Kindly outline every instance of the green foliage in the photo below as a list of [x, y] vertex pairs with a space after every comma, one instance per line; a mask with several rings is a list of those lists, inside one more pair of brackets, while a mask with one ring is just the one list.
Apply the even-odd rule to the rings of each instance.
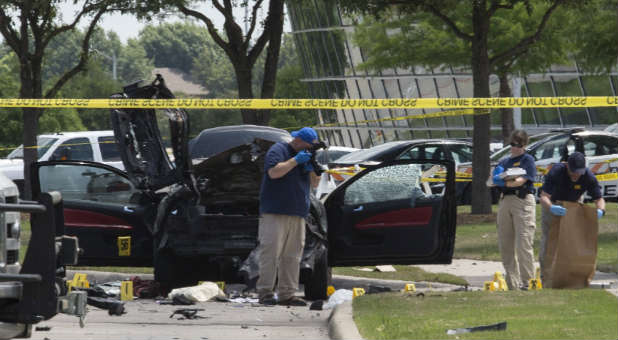
[[[367, 61], [360, 66], [365, 69], [378, 70], [391, 67], [406, 68], [416, 66], [431, 68], [452, 66], [470, 68], [471, 52], [471, 43], [455, 36], [452, 30], [446, 28], [442, 19], [423, 12], [406, 12], [389, 10], [381, 18], [368, 17], [356, 28], [354, 41], [366, 51]], [[548, 8], [548, 3], [544, 1], [531, 1], [529, 9], [524, 3], [517, 3], [512, 10], [500, 10], [491, 18], [488, 36], [489, 55], [493, 67], [492, 71], [498, 73], [517, 73], [526, 74], [546, 70], [551, 64], [565, 62], [567, 53], [572, 46], [564, 34], [562, 22], [573, 13], [564, 10], [554, 14], [544, 31], [539, 41], [527, 48], [524, 54], [515, 58], [491, 59], [513, 48], [519, 41], [535, 32], [542, 16]], [[444, 10], [444, 14], [453, 19], [454, 23], [466, 34], [472, 35], [471, 4], [466, 1]]]
[[212, 40], [207, 30], [191, 22], [176, 22], [174, 23], [165, 23], [157, 26], [153, 25], [148, 25], [141, 30], [138, 38], [140, 43], [146, 51], [146, 56], [154, 61], [155, 67], [167, 67], [179, 69], [186, 73], [191, 73], [194, 66], [194, 60], [199, 57], [204, 58], [208, 58], [214, 54], [214, 49], [220, 50]]
[[584, 70], [590, 72], [599, 73], [610, 72], [616, 65], [618, 54], [618, 15], [617, 11], [618, 5], [618, 0], [589, 0], [587, 5], [580, 9], [576, 20], [564, 25], [568, 35], [573, 39], [573, 43], [577, 48], [575, 55], [575, 59], [579, 61]]

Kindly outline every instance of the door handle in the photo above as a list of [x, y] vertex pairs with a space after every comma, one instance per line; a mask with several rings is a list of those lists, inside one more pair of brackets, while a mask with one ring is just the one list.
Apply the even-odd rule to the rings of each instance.
[[362, 205], [358, 207], [352, 210], [355, 212], [359, 212], [363, 210], [363, 206]]
[[131, 213], [135, 212], [135, 209], [127, 206], [124, 206], [123, 208], [124, 212]]

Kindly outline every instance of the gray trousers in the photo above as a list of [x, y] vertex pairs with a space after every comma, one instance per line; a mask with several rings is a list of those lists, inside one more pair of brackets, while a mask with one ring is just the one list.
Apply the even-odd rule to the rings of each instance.
[[271, 214], [264, 214], [260, 217], [258, 234], [259, 244], [259, 276], [256, 286], [259, 297], [274, 293], [276, 281], [278, 277], [278, 301], [284, 301], [295, 295], [299, 285], [299, 278], [300, 262], [304, 246], [305, 236], [305, 219], [298, 216]]

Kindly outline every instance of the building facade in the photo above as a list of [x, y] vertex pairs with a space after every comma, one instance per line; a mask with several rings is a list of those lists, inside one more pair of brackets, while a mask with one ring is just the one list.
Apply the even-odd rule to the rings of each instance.
[[[332, 98], [343, 99], [467, 97], [473, 97], [472, 76], [467, 70], [460, 70], [449, 67], [441, 69], [426, 69], [419, 67], [412, 69], [389, 69], [378, 72], [369, 72], [358, 68], [367, 57], [362, 48], [354, 44], [351, 37], [355, 27], [353, 18], [344, 15], [332, 0], [292, 0], [287, 2], [288, 13], [296, 46], [301, 59], [305, 77], [302, 81], [307, 83], [313, 98]], [[323, 138], [333, 145], [342, 145], [367, 148], [388, 141], [421, 138], [470, 138], [472, 133], [472, 116], [465, 115], [433, 118], [420, 118], [414, 116], [441, 111], [437, 109], [386, 109], [376, 110], [354, 109], [322, 110], [318, 112], [320, 125], [317, 129]], [[577, 64], [563, 66], [555, 66], [543, 74], [535, 74], [511, 79], [511, 87], [515, 96], [527, 97], [572, 96], [617, 96], [618, 73], [614, 71], [610, 75], [596, 76], [582, 74]], [[582, 126], [592, 129], [601, 129], [618, 120], [618, 112], [616, 107], [599, 108], [564, 108], [514, 109], [515, 125], [533, 133], [542, 132], [554, 128]], [[496, 110], [492, 115], [492, 138], [501, 139], [500, 114]], [[492, 96], [497, 96], [499, 88], [498, 78], [493, 75], [490, 79]]]

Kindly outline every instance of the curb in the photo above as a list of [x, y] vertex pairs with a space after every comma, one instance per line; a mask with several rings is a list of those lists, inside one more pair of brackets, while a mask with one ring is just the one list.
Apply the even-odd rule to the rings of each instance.
[[83, 273], [87, 275], [87, 280], [93, 284], [98, 284], [113, 281], [121, 281], [130, 280], [131, 277], [137, 276], [144, 280], [153, 280], [153, 274], [122, 273], [114, 272], [105, 272], [89, 270], [66, 270], [66, 276], [67, 280], [71, 279], [77, 273]]
[[332, 339], [363, 339], [360, 334], [353, 319], [352, 308], [352, 301], [345, 301], [335, 307], [330, 316], [328, 325], [329, 333], [329, 337]]

